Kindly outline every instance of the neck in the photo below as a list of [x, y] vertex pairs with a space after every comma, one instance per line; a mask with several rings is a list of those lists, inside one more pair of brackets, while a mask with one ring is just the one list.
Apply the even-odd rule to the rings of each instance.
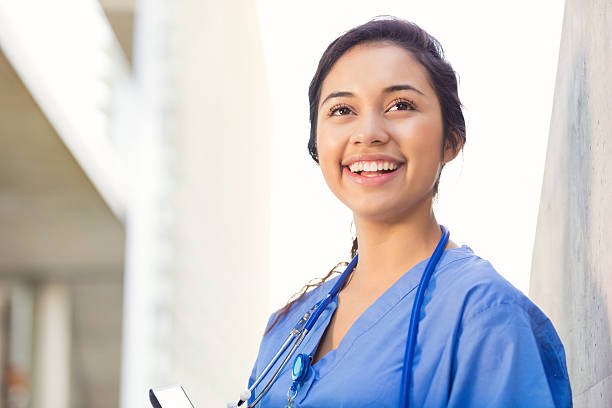
[[392, 223], [355, 217], [358, 245], [359, 260], [351, 285], [357, 289], [369, 290], [368, 288], [388, 287], [416, 264], [431, 256], [441, 236], [441, 231], [431, 207], [431, 200], [427, 200], [424, 205], [404, 217], [400, 220]]

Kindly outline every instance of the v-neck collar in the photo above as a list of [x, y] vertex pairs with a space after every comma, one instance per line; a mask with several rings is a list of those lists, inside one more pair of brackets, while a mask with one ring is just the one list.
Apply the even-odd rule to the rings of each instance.
[[[337, 348], [329, 351], [315, 364], [311, 366], [310, 372], [299, 392], [298, 399], [302, 402], [314, 380], [320, 379], [333, 370], [346, 354], [356, 339], [373, 327], [381, 318], [389, 312], [404, 298], [415, 290], [430, 259], [430, 256], [418, 263], [405, 273], [381, 295], [358, 317], [345, 334]], [[337, 293], [323, 312], [300, 348], [305, 353], [314, 356], [319, 343], [338, 305]], [[460, 247], [448, 249], [443, 252], [434, 273], [438, 273], [450, 262], [473, 255], [473, 251], [466, 244]], [[339, 277], [337, 276], [321, 285], [321, 294], [326, 294], [333, 286]]]

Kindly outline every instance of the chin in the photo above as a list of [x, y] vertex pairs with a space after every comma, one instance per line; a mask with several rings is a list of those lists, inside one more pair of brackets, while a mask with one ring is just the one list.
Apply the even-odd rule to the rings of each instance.
[[403, 213], [396, 208], [385, 206], [363, 206], [358, 208], [352, 208], [353, 213], [355, 217], [360, 219], [373, 221], [380, 222], [385, 222], [392, 223], [396, 221], [401, 218], [400, 214]]

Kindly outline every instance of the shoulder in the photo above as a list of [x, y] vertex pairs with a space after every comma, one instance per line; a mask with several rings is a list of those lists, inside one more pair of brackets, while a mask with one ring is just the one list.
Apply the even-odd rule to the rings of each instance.
[[462, 326], [471, 322], [484, 313], [486, 315], [511, 313], [523, 315], [528, 322], [536, 328], [548, 320], [538, 307], [522, 292], [500, 275], [490, 262], [476, 255], [469, 246], [464, 245], [449, 252], [447, 260], [442, 262], [438, 272], [434, 275], [440, 291], [436, 296], [440, 296], [447, 301], [451, 301], [460, 312]]
[[[455, 359], [457, 370], [465, 369], [465, 385], [458, 387], [462, 394], [469, 393], [470, 385], [478, 381], [475, 377], [477, 372], [495, 374], [494, 378], [512, 380], [515, 387], [524, 386], [530, 393], [540, 384], [544, 393], [561, 406], [567, 401], [571, 401], [571, 393], [563, 345], [551, 321], [529, 298], [499, 274], [490, 262], [479, 257], [468, 247], [464, 246], [454, 258], [442, 264], [435, 275], [434, 297], [439, 297], [438, 306], [446, 318], [452, 322], [450, 337], [454, 339]], [[480, 389], [481, 397], [490, 391], [498, 397], [503, 393], [494, 392], [489, 389], [505, 389], [505, 382], [497, 387], [490, 387], [494, 380], [487, 378], [485, 387]]]

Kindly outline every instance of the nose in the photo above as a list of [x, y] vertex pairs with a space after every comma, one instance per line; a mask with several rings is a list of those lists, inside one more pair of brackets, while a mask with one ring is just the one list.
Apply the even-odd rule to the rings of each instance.
[[361, 144], [368, 146], [387, 143], [389, 140], [389, 135], [385, 127], [384, 120], [380, 115], [374, 112], [367, 113], [364, 113], [358, 117], [360, 118], [356, 123], [356, 127], [351, 135], [350, 142], [354, 144]]

